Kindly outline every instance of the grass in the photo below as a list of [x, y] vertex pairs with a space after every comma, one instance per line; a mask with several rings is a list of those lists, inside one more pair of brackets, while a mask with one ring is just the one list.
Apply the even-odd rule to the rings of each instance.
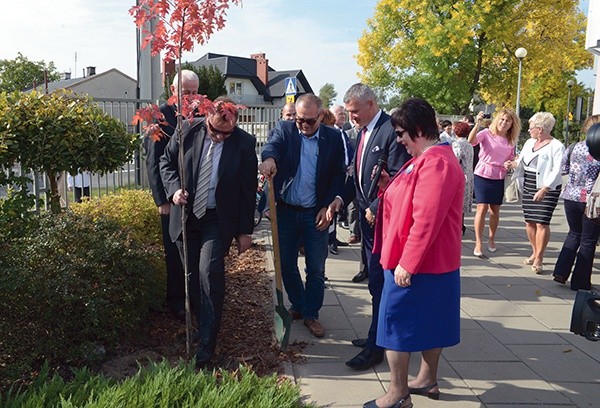
[[102, 375], [93, 374], [87, 369], [75, 370], [73, 379], [67, 382], [57, 375], [50, 377], [48, 367], [43, 368], [35, 382], [25, 389], [12, 389], [4, 396], [0, 395], [0, 406], [4, 408], [18, 408], [59, 407], [63, 408], [148, 407], [209, 407], [213, 408], [226, 407], [254, 407], [259, 408], [314, 407], [314, 405], [304, 405], [301, 401], [301, 396], [299, 387], [286, 379], [281, 379], [274, 375], [260, 378], [248, 368], [241, 366], [238, 371], [231, 373], [224, 370], [210, 372], [204, 371], [196, 371], [193, 363], [181, 362], [173, 368], [166, 362], [159, 362], [140, 368], [136, 375], [121, 381], [112, 380]]

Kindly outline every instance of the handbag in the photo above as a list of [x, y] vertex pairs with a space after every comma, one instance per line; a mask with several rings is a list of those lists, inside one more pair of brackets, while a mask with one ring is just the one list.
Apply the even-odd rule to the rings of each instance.
[[517, 203], [520, 201], [522, 192], [521, 192], [519, 184], [519, 179], [515, 177], [507, 187], [505, 191], [505, 202], [508, 203]]
[[585, 210], [584, 215], [591, 221], [597, 224], [600, 224], [600, 176], [596, 181], [590, 193], [587, 198]]

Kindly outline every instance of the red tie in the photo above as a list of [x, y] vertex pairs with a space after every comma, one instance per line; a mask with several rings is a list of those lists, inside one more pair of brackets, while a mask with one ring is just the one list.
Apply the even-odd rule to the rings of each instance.
[[361, 162], [364, 144], [364, 142], [367, 130], [367, 129], [366, 125], [362, 130], [359, 144], [357, 150], [356, 166], [357, 174], [355, 177], [358, 177], [358, 174], [360, 174], [361, 168]]

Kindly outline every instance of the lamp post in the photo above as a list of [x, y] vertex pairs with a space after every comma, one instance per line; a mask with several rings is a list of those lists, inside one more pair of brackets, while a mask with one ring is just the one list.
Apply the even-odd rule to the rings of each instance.
[[521, 47], [516, 50], [514, 55], [519, 60], [518, 75], [517, 95], [516, 102], [516, 114], [518, 118], [520, 115], [520, 100], [521, 82], [522, 64], [522, 60], [526, 57], [527, 53], [526, 49], [522, 47]]
[[567, 107], [566, 117], [565, 134], [565, 146], [569, 145], [568, 140], [569, 142], [569, 123], [570, 105], [571, 89], [575, 82], [572, 80], [568, 80], [567, 83], [568, 88]]

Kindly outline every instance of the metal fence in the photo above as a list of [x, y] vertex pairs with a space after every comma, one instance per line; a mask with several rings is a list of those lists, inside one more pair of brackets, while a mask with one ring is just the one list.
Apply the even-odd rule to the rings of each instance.
[[[123, 188], [132, 189], [148, 189], [149, 185], [145, 163], [146, 156], [142, 143], [135, 153], [132, 160], [124, 165], [117, 171], [102, 175], [94, 173], [90, 174], [90, 197], [100, 197], [104, 195], [114, 193]], [[279, 118], [280, 108], [268, 106], [269, 107], [247, 107], [239, 112], [238, 126], [257, 138], [256, 152], [258, 157], [267, 139], [268, 131], [274, 127]], [[151, 102], [147, 100], [115, 99], [108, 99], [98, 98], [93, 101], [106, 113], [118, 119], [124, 123], [129, 133], [139, 133], [141, 141], [144, 136], [131, 123], [137, 109], [146, 105]], [[45, 175], [23, 169], [18, 164], [13, 167], [13, 171], [18, 175], [25, 175], [33, 181], [27, 186], [36, 198], [35, 211], [48, 210], [49, 201], [46, 196], [50, 189], [49, 180]], [[59, 193], [61, 197], [61, 206], [66, 207], [76, 199], [73, 191], [68, 191], [67, 174], [61, 174], [59, 178]], [[0, 198], [6, 195], [4, 187], [0, 185]]]

